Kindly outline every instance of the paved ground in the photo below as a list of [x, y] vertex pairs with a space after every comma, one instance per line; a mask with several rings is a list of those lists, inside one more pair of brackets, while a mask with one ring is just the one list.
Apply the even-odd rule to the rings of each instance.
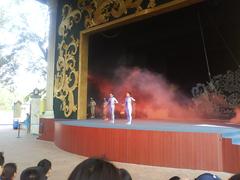
[[[62, 150], [56, 147], [53, 143], [44, 141], [36, 140], [36, 136], [28, 135], [23, 131], [20, 138], [16, 138], [17, 136], [17, 130], [12, 130], [11, 126], [0, 125], [0, 151], [4, 151], [6, 162], [13, 162], [17, 163], [18, 167], [18, 175], [17, 179], [19, 179], [19, 175], [22, 170], [27, 167], [35, 166], [40, 159], [46, 158], [52, 161], [53, 165], [53, 169], [52, 174], [49, 180], [66, 180], [68, 176], [75, 166], [86, 158], [81, 156], [80, 156], [69, 153]], [[131, 174], [134, 180], [166, 180], [174, 175], [178, 175], [184, 179], [193, 179], [202, 173], [203, 171], [180, 169], [168, 168], [139, 165], [120, 163], [113, 162], [116, 166], [127, 169]], [[231, 175], [231, 174], [220, 172], [216, 172], [223, 180], [227, 180]]]

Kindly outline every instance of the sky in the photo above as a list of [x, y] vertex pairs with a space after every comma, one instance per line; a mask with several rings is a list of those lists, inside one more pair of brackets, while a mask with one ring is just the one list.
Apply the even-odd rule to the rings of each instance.
[[[38, 36], [43, 37], [48, 33], [49, 20], [48, 17], [48, 9], [47, 5], [44, 5], [35, 0], [5, 0], [0, 2], [0, 10], [5, 13], [5, 15], [8, 19], [4, 26], [0, 27], [0, 32], [1, 36], [0, 40], [0, 44], [5, 44], [10, 46], [15, 44], [18, 38], [20, 31], [17, 27], [30, 31], [37, 34]], [[31, 92], [35, 88], [44, 88], [46, 85], [45, 79], [41, 78], [39, 73], [34, 73], [27, 71], [28, 64], [32, 61], [38, 59], [41, 55], [40, 49], [38, 48], [37, 44], [29, 43], [27, 47], [20, 52], [17, 56], [17, 60], [20, 65], [17, 74], [14, 78], [16, 85], [16, 94], [27, 94]], [[9, 48], [0, 53], [7, 53], [12, 49]], [[47, 63], [41, 62], [36, 63], [42, 63], [42, 66], [47, 67]], [[27, 24], [23, 22], [23, 18], [27, 19], [25, 20]], [[47, 47], [47, 44], [43, 46]]]

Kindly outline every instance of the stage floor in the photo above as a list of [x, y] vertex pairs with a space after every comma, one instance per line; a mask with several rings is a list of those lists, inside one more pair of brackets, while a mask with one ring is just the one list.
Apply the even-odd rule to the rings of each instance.
[[[240, 126], [231, 124], [217, 122], [194, 122], [187, 123], [181, 122], [170, 122], [162, 120], [134, 120], [132, 124], [130, 125], [126, 125], [127, 121], [125, 120], [119, 119], [115, 120], [114, 124], [109, 121], [105, 121], [100, 119], [88, 119], [84, 120], [62, 120], [58, 122], [65, 125], [73, 126], [90, 127], [99, 128], [122, 129], [136, 130], [157, 131], [180, 132], [187, 132], [210, 133], [215, 133], [219, 134], [223, 137], [228, 138], [235, 138], [235, 142], [234, 144], [240, 144]], [[237, 141], [236, 140], [239, 139], [239, 142]]]

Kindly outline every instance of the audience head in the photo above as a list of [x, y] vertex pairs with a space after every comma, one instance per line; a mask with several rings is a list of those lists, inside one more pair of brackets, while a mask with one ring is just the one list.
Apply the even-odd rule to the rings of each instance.
[[0, 152], [0, 175], [1, 175], [3, 167], [5, 161], [4, 157], [3, 152]]
[[38, 167], [29, 167], [22, 171], [20, 178], [20, 180], [45, 180], [46, 178], [45, 179], [45, 174], [43, 173], [42, 168]]
[[15, 163], [8, 163], [4, 165], [1, 178], [3, 179], [1, 180], [10, 180], [14, 179], [14, 178], [16, 175], [17, 171], [17, 167]]
[[119, 172], [121, 180], [132, 180], [132, 178], [128, 171], [124, 169], [119, 169]]
[[205, 173], [201, 175], [196, 178], [195, 180], [221, 180], [218, 176], [210, 173]]
[[111, 163], [106, 161], [102, 159], [96, 158], [90, 158], [86, 160], [77, 165], [70, 175], [68, 179], [69, 180], [120, 180], [120, 177], [118, 169]]
[[170, 180], [180, 180], [181, 178], [177, 176], [174, 176], [169, 179]]
[[52, 166], [50, 161], [46, 159], [44, 159], [40, 161], [39, 162], [37, 166], [43, 169], [42, 170], [42, 171], [45, 175], [46, 176], [48, 177], [50, 174], [51, 170], [51, 166]]
[[240, 180], [240, 173], [238, 174], [236, 174], [232, 176], [229, 180]]

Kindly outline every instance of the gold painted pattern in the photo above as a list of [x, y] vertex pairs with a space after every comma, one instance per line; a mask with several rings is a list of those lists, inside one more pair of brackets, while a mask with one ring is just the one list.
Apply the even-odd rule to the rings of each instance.
[[[141, 5], [143, 2], [143, 0], [88, 0], [78, 0], [78, 6], [80, 10], [85, 16], [85, 27], [87, 28], [91, 27], [108, 22], [115, 18], [118, 18], [124, 15], [126, 15], [128, 10], [131, 9], [135, 10], [135, 14], [136, 13], [144, 9]], [[147, 8], [152, 8], [156, 6], [156, 0], [149, 0], [148, 3]]]
[[59, 36], [62, 36], [63, 38], [67, 36], [68, 32], [72, 29], [73, 25], [79, 23], [81, 19], [82, 16], [80, 10], [77, 9], [73, 10], [71, 6], [67, 4], [63, 6], [62, 11], [62, 20], [59, 26], [59, 30], [58, 31]]
[[[81, 12], [78, 10], [73, 10], [70, 5], [66, 4], [62, 10], [62, 20], [59, 27], [58, 31], [58, 35], [62, 38], [58, 46], [58, 59], [56, 65], [55, 81], [54, 88], [54, 97], [60, 100], [61, 102], [60, 110], [64, 112], [65, 117], [69, 117], [72, 113], [77, 111], [77, 102], [74, 101], [74, 92], [78, 86], [78, 72], [76, 69], [76, 57], [79, 45], [79, 39], [75, 38], [72, 36], [69, 38], [69, 33], [75, 24], [79, 23], [81, 19]], [[66, 41], [67, 37], [70, 41], [68, 44]]]
[[73, 37], [71, 37], [72, 40], [70, 44], [66, 44], [64, 40], [59, 44], [59, 52], [60, 52], [56, 66], [57, 73], [55, 75], [54, 96], [60, 100], [62, 101], [61, 109], [66, 117], [69, 117], [72, 113], [77, 111], [77, 106], [74, 101], [74, 91], [77, 87], [78, 79], [78, 71], [75, 70], [76, 65], [76, 61], [75, 56], [77, 52], [79, 43], [79, 40], [77, 40]]

